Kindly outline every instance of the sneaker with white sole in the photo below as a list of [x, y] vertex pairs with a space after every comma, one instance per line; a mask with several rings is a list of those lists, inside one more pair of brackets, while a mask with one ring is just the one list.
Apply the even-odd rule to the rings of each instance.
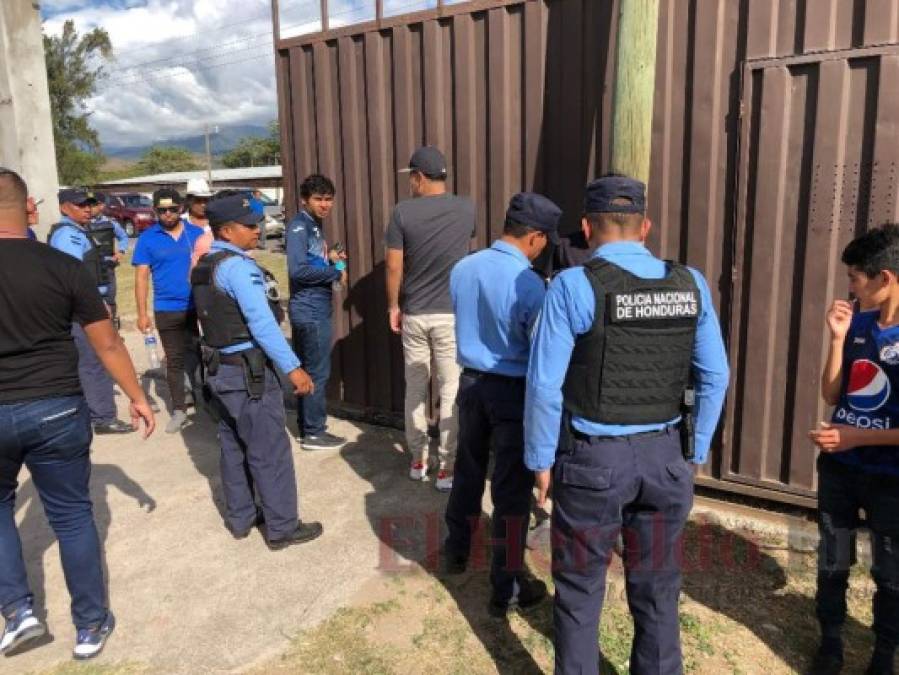
[[31, 605], [24, 605], [18, 609], [10, 616], [5, 616], [6, 622], [5, 629], [0, 641], [0, 653], [7, 654], [28, 641], [43, 636], [47, 630], [44, 625], [34, 614]]
[[346, 439], [335, 435], [325, 431], [318, 434], [306, 434], [300, 441], [301, 448], [308, 451], [315, 450], [330, 450], [342, 448], [346, 443]]
[[96, 657], [103, 649], [108, 638], [112, 633], [115, 627], [115, 620], [112, 612], [107, 612], [107, 616], [101, 624], [94, 627], [78, 629], [76, 637], [76, 644], [73, 651], [74, 658], [78, 660], [84, 660]]
[[427, 465], [420, 461], [411, 463], [409, 474], [409, 479], [417, 481], [427, 481]]
[[444, 470], [440, 470], [437, 475], [437, 479], [435, 483], [435, 488], [439, 491], [444, 492], [448, 492], [452, 490], [453, 482], [453, 475]]

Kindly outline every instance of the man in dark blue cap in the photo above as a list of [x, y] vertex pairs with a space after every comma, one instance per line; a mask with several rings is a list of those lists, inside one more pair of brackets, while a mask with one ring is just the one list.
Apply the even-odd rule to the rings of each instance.
[[[108, 295], [111, 274], [115, 272], [106, 265], [104, 247], [93, 236], [89, 229], [91, 207], [95, 200], [86, 190], [79, 188], [59, 190], [58, 197], [62, 219], [51, 227], [48, 241], [49, 245], [82, 261], [91, 277], [95, 281], [102, 298]], [[88, 403], [94, 434], [116, 434], [133, 432], [132, 426], [118, 419], [114, 395], [113, 382], [88, 340], [82, 328], [78, 323], [73, 323], [72, 332], [79, 357], [78, 364], [79, 376], [84, 394]]]
[[629, 668], [635, 674], [682, 672], [678, 611], [681, 574], [676, 550], [692, 505], [693, 464], [704, 464], [719, 417], [729, 377], [725, 347], [707, 283], [697, 270], [655, 258], [644, 246], [652, 224], [645, 216], [645, 187], [639, 180], [611, 174], [588, 184], [582, 228], [595, 253], [584, 266], [563, 271], [551, 282], [537, 325], [528, 369], [525, 414], [525, 464], [536, 473], [539, 505], [544, 505], [551, 481], [553, 486], [552, 536], [553, 548], [555, 663], [557, 673], [595, 673], [599, 671], [597, 637], [608, 562], [619, 533], [624, 534], [626, 586], [635, 629]]
[[[265, 524], [267, 543], [272, 550], [316, 539], [324, 530], [319, 522], [302, 523], [298, 518], [296, 480], [290, 440], [285, 428], [285, 412], [282, 392], [275, 366], [289, 378], [297, 395], [310, 394], [315, 387], [278, 326], [284, 317], [273, 277], [247, 254], [257, 246], [261, 217], [252, 210], [249, 200], [240, 194], [211, 200], [206, 211], [215, 239], [208, 254], [203, 256], [191, 273], [192, 291], [198, 316], [204, 333], [202, 351], [208, 386], [220, 412], [221, 473], [226, 506], [226, 523], [235, 538], [246, 538], [255, 526]], [[258, 493], [261, 509], [254, 502]]]
[[533, 193], [518, 193], [509, 203], [502, 237], [490, 248], [466, 257], [451, 270], [450, 290], [453, 301], [459, 364], [463, 367], [457, 398], [459, 429], [455, 477], [446, 512], [448, 532], [443, 559], [447, 572], [463, 572], [470, 554], [472, 527], [479, 519], [491, 448], [494, 453], [494, 470], [490, 481], [494, 511], [492, 521], [494, 547], [491, 571], [492, 596], [487, 609], [495, 616], [504, 616], [511, 607], [526, 609], [546, 598], [546, 585], [525, 575], [523, 561], [534, 476], [523, 464], [523, 415], [531, 330], [544, 300], [545, 282], [530, 266], [550, 241], [556, 243], [561, 210], [547, 198]]

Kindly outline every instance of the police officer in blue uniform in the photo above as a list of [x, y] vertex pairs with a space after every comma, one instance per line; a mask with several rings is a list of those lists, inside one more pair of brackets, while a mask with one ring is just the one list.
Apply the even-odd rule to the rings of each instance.
[[[221, 470], [228, 528], [236, 538], [245, 538], [255, 526], [265, 524], [267, 543], [272, 550], [316, 539], [324, 530], [319, 522], [302, 523], [298, 518], [296, 481], [290, 441], [285, 428], [285, 411], [280, 383], [274, 367], [286, 374], [298, 395], [310, 394], [315, 387], [278, 327], [282, 317], [274, 278], [246, 254], [257, 246], [260, 220], [245, 197], [237, 195], [211, 200], [206, 211], [215, 239], [210, 252], [201, 258], [191, 274], [192, 291], [203, 334], [203, 359], [209, 388], [220, 413]], [[258, 492], [261, 510], [256, 506], [255, 496]]]
[[[107, 297], [111, 276], [111, 270], [104, 262], [109, 249], [90, 231], [91, 207], [94, 200], [86, 190], [78, 188], [62, 189], [58, 194], [62, 219], [51, 227], [48, 242], [50, 246], [81, 260], [96, 283], [102, 297]], [[88, 341], [81, 326], [74, 322], [72, 331], [79, 357], [78, 367], [81, 384], [90, 410], [93, 429], [95, 434], [108, 434], [129, 433], [134, 430], [131, 425], [117, 419], [117, 414], [112, 380]]]
[[561, 272], [551, 283], [536, 328], [528, 371], [525, 413], [525, 464], [536, 473], [539, 506], [553, 485], [552, 537], [553, 547], [555, 662], [556, 673], [595, 673], [599, 670], [597, 636], [608, 562], [619, 533], [624, 534], [626, 589], [636, 628], [629, 668], [634, 674], [682, 672], [678, 611], [681, 574], [675, 551], [692, 505], [693, 473], [690, 463], [704, 463], [720, 414], [729, 375], [723, 341], [707, 283], [699, 272], [674, 262], [657, 259], [643, 246], [652, 224], [645, 217], [645, 186], [637, 180], [612, 174], [587, 185], [583, 226], [586, 238], [596, 250], [586, 265]]
[[445, 572], [462, 573], [469, 559], [473, 524], [479, 519], [491, 448], [494, 454], [494, 469], [490, 480], [494, 509], [492, 520], [494, 546], [491, 569], [492, 596], [487, 609], [495, 616], [504, 616], [511, 607], [526, 609], [546, 598], [546, 585], [525, 575], [523, 561], [534, 476], [523, 464], [523, 412], [531, 330], [544, 301], [545, 281], [531, 267], [549, 241], [556, 242], [561, 210], [547, 198], [533, 193], [518, 193], [509, 202], [502, 237], [489, 248], [469, 256], [457, 263], [450, 274], [450, 293], [453, 301], [458, 360], [462, 370], [457, 398], [459, 430], [454, 480], [446, 511], [448, 534], [444, 550]]
[[111, 312], [114, 324], [119, 328], [119, 321], [117, 313], [117, 283], [115, 271], [119, 264], [122, 255], [127, 252], [130, 240], [126, 232], [116, 220], [105, 215], [105, 195], [98, 193], [88, 192], [88, 200], [91, 205], [91, 219], [88, 225], [88, 229], [92, 237], [100, 246], [103, 251], [105, 265], [108, 269], [108, 284], [104, 299]]

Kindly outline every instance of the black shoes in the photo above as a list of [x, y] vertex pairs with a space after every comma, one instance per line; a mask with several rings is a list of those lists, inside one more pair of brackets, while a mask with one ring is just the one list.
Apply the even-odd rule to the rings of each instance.
[[440, 573], [444, 575], [457, 575], [465, 573], [467, 566], [467, 557], [460, 554], [456, 554], [448, 552], [442, 552], [440, 559]]
[[811, 665], [805, 675], [837, 675], [842, 672], [843, 662], [843, 653], [842, 644], [839, 639], [831, 638], [824, 638], [821, 643], [814, 657]]
[[547, 598], [547, 587], [542, 581], [530, 578], [521, 579], [518, 596], [508, 601], [501, 601], [492, 597], [488, 606], [488, 613], [495, 618], [504, 618], [511, 609], [527, 610], [538, 605]]
[[346, 439], [326, 432], [318, 434], [307, 434], [301, 438], [300, 443], [303, 450], [327, 450], [338, 449], [342, 447], [346, 444]]
[[895, 650], [887, 648], [881, 649], [875, 646], [870, 662], [865, 672], [865, 675], [893, 675], [894, 671], [893, 666]]
[[268, 547], [272, 550], [279, 550], [292, 545], [304, 543], [311, 541], [322, 535], [323, 531], [323, 526], [318, 522], [304, 523], [300, 521], [292, 534], [284, 538], [273, 540], [267, 540]]
[[116, 419], [107, 422], [95, 423], [93, 425], [93, 430], [94, 434], [103, 435], [133, 433], [135, 430], [131, 424]]

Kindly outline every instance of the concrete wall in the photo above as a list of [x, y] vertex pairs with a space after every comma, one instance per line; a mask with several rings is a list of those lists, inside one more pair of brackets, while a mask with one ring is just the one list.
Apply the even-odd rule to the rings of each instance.
[[39, 237], [43, 240], [49, 227], [59, 216], [56, 195], [58, 184], [49, 96], [42, 40], [39, 3], [28, 0], [1, 0], [0, 5], [0, 164], [19, 172], [27, 182], [32, 196], [45, 201], [39, 206], [41, 225], [37, 228]]

